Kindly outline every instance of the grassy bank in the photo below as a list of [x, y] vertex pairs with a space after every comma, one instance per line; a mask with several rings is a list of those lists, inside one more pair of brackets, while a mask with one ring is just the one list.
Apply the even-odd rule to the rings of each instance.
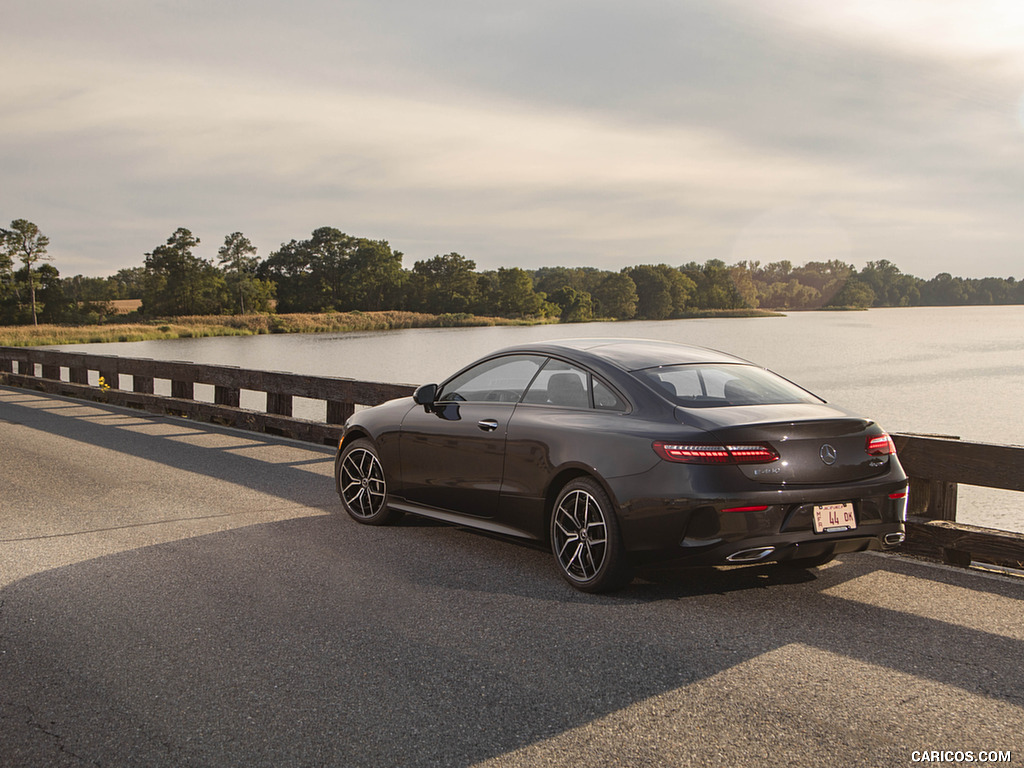
[[[37, 326], [0, 326], [0, 346], [36, 346], [135, 341], [276, 333], [332, 333], [410, 328], [486, 326], [505, 325], [531, 325], [557, 322], [552, 320], [517, 320], [505, 318], [476, 316], [463, 313], [437, 315], [400, 311], [383, 311], [379, 312], [175, 317], [134, 323], [76, 326], [41, 325]], [[694, 318], [779, 316], [778, 313], [762, 310], [705, 310], [686, 315]]]
[[339, 313], [176, 317], [135, 323], [77, 326], [42, 325], [38, 326], [0, 326], [0, 346], [39, 346], [61, 344], [119, 342], [277, 333], [327, 333], [429, 327], [449, 327], [534, 324], [546, 321], [516, 320], [460, 314], [438, 315], [399, 311]]

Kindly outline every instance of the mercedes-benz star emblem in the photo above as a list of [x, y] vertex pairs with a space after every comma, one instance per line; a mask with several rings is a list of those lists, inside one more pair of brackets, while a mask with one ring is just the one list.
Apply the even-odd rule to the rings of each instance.
[[837, 459], [837, 450], [831, 445], [826, 443], [822, 445], [819, 454], [822, 461], [827, 465], [833, 465]]

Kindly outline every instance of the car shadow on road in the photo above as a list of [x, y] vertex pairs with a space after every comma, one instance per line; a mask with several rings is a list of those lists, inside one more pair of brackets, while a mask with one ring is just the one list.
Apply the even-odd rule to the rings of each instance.
[[335, 517], [311, 517], [242, 528], [125, 552], [30, 576], [0, 591], [1, 763], [28, 755], [57, 759], [72, 754], [99, 764], [195, 765], [465, 765], [500, 755], [795, 644], [918, 678], [1022, 708], [1024, 639], [844, 597], [842, 588], [866, 578], [873, 589], [889, 580], [897, 592], [906, 578], [941, 592], [945, 586], [1001, 601], [999, 610], [1022, 610], [1024, 587], [866, 555], [846, 556], [821, 572], [800, 578], [768, 566], [729, 570], [697, 569], [606, 596], [580, 595], [561, 582], [544, 552], [433, 524], [370, 529]]
[[[959, 702], [998, 705], [999, 727], [1010, 736], [992, 747], [1024, 749], [1024, 583], [865, 554], [847, 555], [812, 573], [771, 566], [645, 571], [628, 589], [603, 597], [576, 592], [557, 575], [550, 551], [415, 518], [387, 528], [362, 526], [337, 513], [258, 524], [141, 547], [38, 572], [0, 590], [0, 765], [276, 766], [280, 765], [469, 766], [563, 734], [667, 693], [699, 686], [740, 670], [739, 688], [754, 691], [733, 714], [736, 723], [765, 691], [785, 691], [813, 673], [813, 687], [835, 685], [833, 669], [852, 668], [855, 689], [835, 693], [844, 702], [878, 698], [878, 718], [832, 718], [841, 738], [884, 744], [899, 736], [908, 717], [920, 718]], [[314, 447], [274, 464], [257, 458], [265, 450], [281, 455], [273, 437], [195, 443], [189, 426], [160, 421], [162, 437], [95, 421], [76, 425], [30, 408], [20, 415], [5, 406], [4, 414], [87, 441], [270, 493], [283, 500], [335, 509], [333, 486], [312, 489], [305, 461], [330, 454]], [[756, 664], [795, 647], [810, 666]], [[696, 720], [702, 712], [684, 709], [664, 716], [664, 723]], [[900, 687], [920, 681], [924, 687], [902, 696]], [[861, 764], [892, 764], [873, 754]], [[224, 448], [245, 443], [245, 455]]]

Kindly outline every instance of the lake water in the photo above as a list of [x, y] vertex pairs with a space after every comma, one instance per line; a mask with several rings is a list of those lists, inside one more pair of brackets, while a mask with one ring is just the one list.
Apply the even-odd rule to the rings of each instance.
[[[761, 364], [798, 383], [827, 400], [875, 419], [888, 431], [956, 435], [966, 440], [1024, 445], [1024, 306], [884, 309], [861, 312], [798, 312], [784, 317], [615, 322], [562, 325], [406, 330], [343, 334], [275, 335], [80, 345], [64, 348], [105, 354], [233, 365], [248, 368], [414, 384], [438, 381], [474, 359], [505, 346], [534, 340], [573, 337], [623, 337], [664, 339], [720, 349]], [[1024, 494], [961, 486], [959, 521], [1011, 530], [1024, 530]]]

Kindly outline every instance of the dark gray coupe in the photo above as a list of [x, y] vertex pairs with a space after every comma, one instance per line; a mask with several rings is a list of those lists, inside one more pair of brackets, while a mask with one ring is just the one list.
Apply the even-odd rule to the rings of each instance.
[[472, 364], [439, 385], [424, 384], [411, 396], [358, 412], [347, 422], [335, 461], [336, 486], [346, 512], [360, 524], [385, 525], [406, 512], [490, 531], [549, 543], [562, 576], [576, 588], [592, 593], [627, 585], [636, 566], [674, 561], [697, 565], [780, 561], [803, 567], [822, 565], [838, 553], [896, 547], [903, 539], [908, 485], [889, 436], [873, 421], [850, 414], [759, 366], [718, 351], [658, 341], [618, 339], [581, 339], [523, 345], [504, 349]]

